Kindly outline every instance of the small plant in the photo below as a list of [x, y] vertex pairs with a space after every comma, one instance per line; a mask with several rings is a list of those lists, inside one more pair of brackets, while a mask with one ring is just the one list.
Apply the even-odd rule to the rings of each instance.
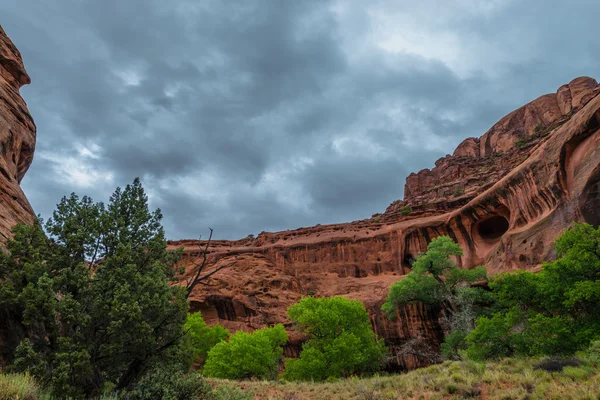
[[206, 398], [210, 395], [211, 391], [210, 387], [199, 374], [191, 373], [184, 373], [180, 371], [175, 371], [168, 369], [156, 369], [146, 374], [136, 385], [133, 391], [125, 394], [122, 398], [128, 400], [158, 399], [173, 400], [194, 400], [200, 398]]
[[515, 142], [515, 146], [520, 149], [521, 149], [529, 142], [525, 139], [520, 139]]
[[576, 367], [581, 364], [581, 360], [574, 358], [566, 358], [552, 357], [543, 360], [537, 363], [533, 368], [543, 370], [547, 372], [561, 372], [566, 367]]
[[248, 240], [253, 240], [255, 239], [255, 235], [254, 234], [250, 234], [248, 235], [243, 239], [247, 240], [250, 239]]
[[401, 209], [400, 214], [404, 216], [410, 215], [412, 212], [413, 211], [411, 206], [409, 204]]
[[40, 398], [42, 394], [39, 386], [32, 376], [25, 374], [0, 374], [0, 400], [21, 399], [36, 399]]
[[238, 387], [226, 385], [222, 385], [217, 388], [213, 393], [215, 400], [252, 400], [254, 397], [251, 392], [245, 392]]
[[458, 197], [462, 195], [463, 193], [464, 195], [464, 188], [460, 187], [458, 188], [453, 192], [453, 196], [456, 197]]
[[544, 127], [541, 123], [539, 124], [534, 128], [534, 132], [537, 133], [542, 131]]
[[600, 365], [600, 341], [595, 341], [593, 342], [592, 342], [589, 348], [585, 351], [585, 355], [584, 357], [593, 364]]

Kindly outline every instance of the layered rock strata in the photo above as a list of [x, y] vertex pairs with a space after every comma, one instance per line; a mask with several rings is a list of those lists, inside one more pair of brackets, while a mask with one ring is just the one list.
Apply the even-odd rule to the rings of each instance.
[[36, 127], [24, 101], [18, 92], [21, 86], [30, 83], [30, 79], [24, 67], [20, 53], [0, 26], [0, 243], [4, 242], [10, 235], [11, 228], [19, 222], [32, 222], [35, 215], [28, 201], [19, 185], [32, 161], [35, 147], [36, 135]]
[[[464, 268], [486, 265], [490, 273], [519, 269], [533, 269], [555, 256], [551, 244], [573, 221], [585, 221], [598, 226], [600, 221], [600, 87], [594, 79], [583, 77], [561, 87], [556, 93], [545, 95], [512, 112], [498, 122], [480, 138], [469, 138], [462, 142], [453, 154], [438, 160], [433, 168], [407, 176], [403, 200], [392, 203], [386, 211], [371, 218], [346, 224], [324, 225], [273, 233], [263, 232], [254, 239], [214, 242], [210, 249], [210, 260], [215, 266], [237, 260], [233, 267], [219, 272], [209, 286], [199, 287], [191, 296], [193, 309], [202, 311], [209, 324], [220, 323], [231, 329], [250, 330], [281, 322], [289, 328], [292, 340], [286, 351], [287, 356], [298, 355], [303, 338], [294, 331], [286, 314], [286, 308], [306, 295], [326, 296], [339, 295], [363, 301], [369, 310], [373, 327], [379, 336], [383, 337], [395, 356], [391, 369], [408, 369], [427, 364], [429, 359], [396, 350], [408, 341], [420, 338], [433, 347], [439, 346], [444, 333], [439, 321], [439, 310], [417, 305], [402, 308], [391, 322], [381, 313], [380, 307], [391, 284], [409, 272], [412, 260], [424, 251], [432, 238], [447, 234], [464, 248], [464, 255], [455, 261]], [[170, 248], [184, 247], [187, 263], [190, 267], [201, 254], [198, 240], [170, 241]]]

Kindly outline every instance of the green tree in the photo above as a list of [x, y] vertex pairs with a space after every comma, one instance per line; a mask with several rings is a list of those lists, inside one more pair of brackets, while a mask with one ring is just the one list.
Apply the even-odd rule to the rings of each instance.
[[363, 304], [359, 301], [346, 299], [342, 297], [320, 298], [307, 297], [288, 308], [288, 315], [304, 333], [310, 336], [310, 340], [304, 343], [299, 359], [287, 359], [284, 377], [289, 380], [325, 380], [329, 378], [338, 378], [355, 374], [374, 372], [379, 369], [381, 359], [385, 349], [382, 341], [378, 341], [371, 327], [368, 315]]
[[564, 232], [556, 241], [555, 248], [558, 258], [554, 261], [544, 264], [541, 272], [536, 274], [527, 271], [500, 274], [494, 277], [489, 284], [496, 302], [493, 316], [483, 316], [477, 319], [475, 328], [466, 339], [469, 344], [468, 352], [472, 358], [490, 358], [514, 355], [540, 355], [571, 354], [580, 349], [584, 349], [594, 340], [600, 339], [600, 228], [596, 229], [587, 224], [575, 224], [572, 228]]
[[260, 329], [250, 333], [242, 331], [238, 331], [227, 340], [218, 343], [208, 351], [208, 355], [203, 372], [207, 376], [228, 379], [242, 379], [254, 377], [265, 379], [272, 379], [276, 377], [279, 364], [283, 354], [283, 345], [289, 340], [282, 323], [272, 327]]
[[387, 313], [390, 318], [394, 318], [399, 306], [420, 302], [442, 308], [443, 313], [442, 322], [446, 325], [446, 329], [451, 332], [442, 347], [445, 358], [458, 358], [458, 350], [466, 348], [464, 338], [474, 327], [476, 317], [491, 300], [489, 295], [483, 288], [471, 287], [474, 282], [487, 280], [485, 267], [478, 267], [471, 269], [458, 268], [451, 256], [462, 256], [462, 250], [459, 245], [447, 236], [441, 236], [433, 239], [429, 244], [426, 253], [422, 255], [413, 263], [411, 272], [405, 277], [392, 285], [382, 309]]
[[192, 362], [204, 363], [210, 349], [220, 342], [224, 341], [229, 337], [230, 333], [226, 328], [218, 324], [209, 328], [199, 311], [188, 316], [184, 326], [186, 333], [184, 340], [185, 344], [184, 346], [188, 348], [188, 352], [192, 354]]
[[0, 255], [0, 307], [14, 325], [16, 347], [14, 365], [19, 370], [29, 370], [45, 382], [50, 382], [55, 393], [63, 397], [93, 396], [99, 393], [108, 382], [115, 384], [118, 389], [130, 388], [150, 368], [168, 359], [180, 342], [188, 308], [185, 289], [169, 284], [174, 278], [174, 267], [181, 253], [167, 251], [160, 210], [152, 212], [148, 209], [148, 200], [140, 182], [138, 178], [123, 190], [117, 188], [107, 205], [95, 203], [88, 197], [79, 198], [75, 193], [62, 199], [52, 217], [46, 224], [47, 238], [40, 223], [15, 226], [13, 239], [8, 241], [6, 254]]

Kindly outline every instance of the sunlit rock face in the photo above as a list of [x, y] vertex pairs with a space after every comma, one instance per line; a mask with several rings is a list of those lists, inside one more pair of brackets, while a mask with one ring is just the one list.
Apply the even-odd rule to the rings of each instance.
[[[600, 221], [600, 87], [594, 79], [581, 77], [559, 88], [555, 94], [544, 95], [507, 115], [479, 138], [469, 138], [459, 145], [455, 152], [437, 161], [434, 167], [407, 176], [403, 200], [394, 202], [385, 212], [365, 220], [335, 225], [323, 225], [273, 233], [263, 232], [255, 239], [215, 242], [210, 251], [210, 260], [218, 264], [237, 259], [235, 266], [220, 272], [209, 286], [198, 287], [191, 297], [193, 309], [201, 311], [210, 325], [218, 322], [232, 329], [250, 330], [281, 322], [289, 328], [292, 340], [286, 351], [287, 356], [296, 356], [301, 349], [302, 337], [294, 331], [286, 314], [286, 308], [306, 295], [325, 296], [339, 295], [363, 301], [369, 311], [373, 327], [379, 336], [384, 338], [395, 356], [389, 369], [409, 369], [428, 364], [429, 360], [414, 354], [397, 354], [396, 349], [411, 338], [422, 338], [435, 348], [439, 347], [445, 331], [439, 321], [440, 310], [422, 305], [414, 305], [400, 309], [394, 320], [388, 320], [380, 308], [391, 284], [409, 272], [412, 260], [425, 251], [427, 244], [436, 236], [447, 235], [457, 241], [465, 251], [456, 261], [461, 267], [470, 268], [484, 264], [491, 273], [519, 269], [536, 269], [543, 261], [555, 258], [552, 243], [573, 221], [585, 221], [597, 226]], [[200, 255], [196, 240], [170, 242], [172, 248], [184, 246], [188, 270]]]
[[33, 159], [36, 137], [36, 127], [24, 101], [18, 92], [21, 86], [30, 83], [30, 79], [24, 67], [20, 53], [5, 33], [0, 26], [0, 243], [4, 243], [10, 235], [10, 229], [19, 222], [32, 222], [34, 218], [34, 213], [19, 184], [27, 171]]

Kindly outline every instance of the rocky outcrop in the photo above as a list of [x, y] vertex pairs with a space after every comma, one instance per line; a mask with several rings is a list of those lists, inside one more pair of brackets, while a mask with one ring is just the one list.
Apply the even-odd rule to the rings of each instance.
[[[469, 138], [459, 145], [455, 152], [437, 161], [433, 169], [407, 176], [404, 200], [396, 201], [383, 213], [361, 221], [335, 225], [325, 225], [273, 233], [262, 232], [256, 239], [215, 242], [210, 251], [210, 260], [216, 265], [238, 259], [234, 266], [217, 274], [209, 287], [198, 288], [191, 296], [193, 309], [202, 311], [209, 324], [219, 322], [232, 329], [253, 329], [283, 321], [290, 330], [292, 341], [285, 354], [293, 357], [300, 349], [302, 337], [295, 333], [286, 315], [286, 308], [306, 295], [328, 296], [339, 295], [363, 301], [370, 313], [373, 327], [379, 336], [384, 338], [396, 357], [392, 368], [407, 369], [426, 364], [429, 360], [410, 354], [399, 354], [394, 350], [411, 339], [422, 338], [435, 348], [443, 338], [443, 328], [439, 322], [439, 311], [418, 304], [399, 310], [395, 320], [388, 320], [379, 309], [391, 284], [409, 272], [412, 260], [424, 251], [429, 241], [438, 235], [448, 235], [460, 244], [465, 254], [456, 260], [464, 269], [484, 264], [491, 273], [517, 269], [533, 269], [555, 256], [552, 249], [553, 240], [574, 221], [586, 221], [597, 226], [600, 222], [600, 88], [594, 79], [583, 77], [559, 88], [556, 94], [545, 95], [507, 115], [480, 138]], [[197, 241], [170, 241], [171, 248], [184, 247], [187, 266], [200, 255]]]
[[18, 92], [21, 86], [30, 83], [30, 79], [24, 67], [20, 53], [0, 26], [0, 243], [5, 241], [10, 234], [10, 229], [19, 222], [32, 222], [35, 215], [19, 184], [32, 162], [36, 138], [36, 127], [24, 101]]
[[[35, 215], [19, 184], [32, 162], [36, 137], [36, 127], [24, 101], [19, 94], [19, 90], [22, 85], [30, 83], [30, 79], [25, 69], [19, 52], [0, 26], [0, 247], [11, 234], [11, 228], [19, 222], [33, 222]], [[16, 344], [15, 334], [16, 330], [12, 323], [12, 319], [5, 314], [4, 310], [0, 310], [0, 365], [4, 365], [7, 349], [13, 349]]]

